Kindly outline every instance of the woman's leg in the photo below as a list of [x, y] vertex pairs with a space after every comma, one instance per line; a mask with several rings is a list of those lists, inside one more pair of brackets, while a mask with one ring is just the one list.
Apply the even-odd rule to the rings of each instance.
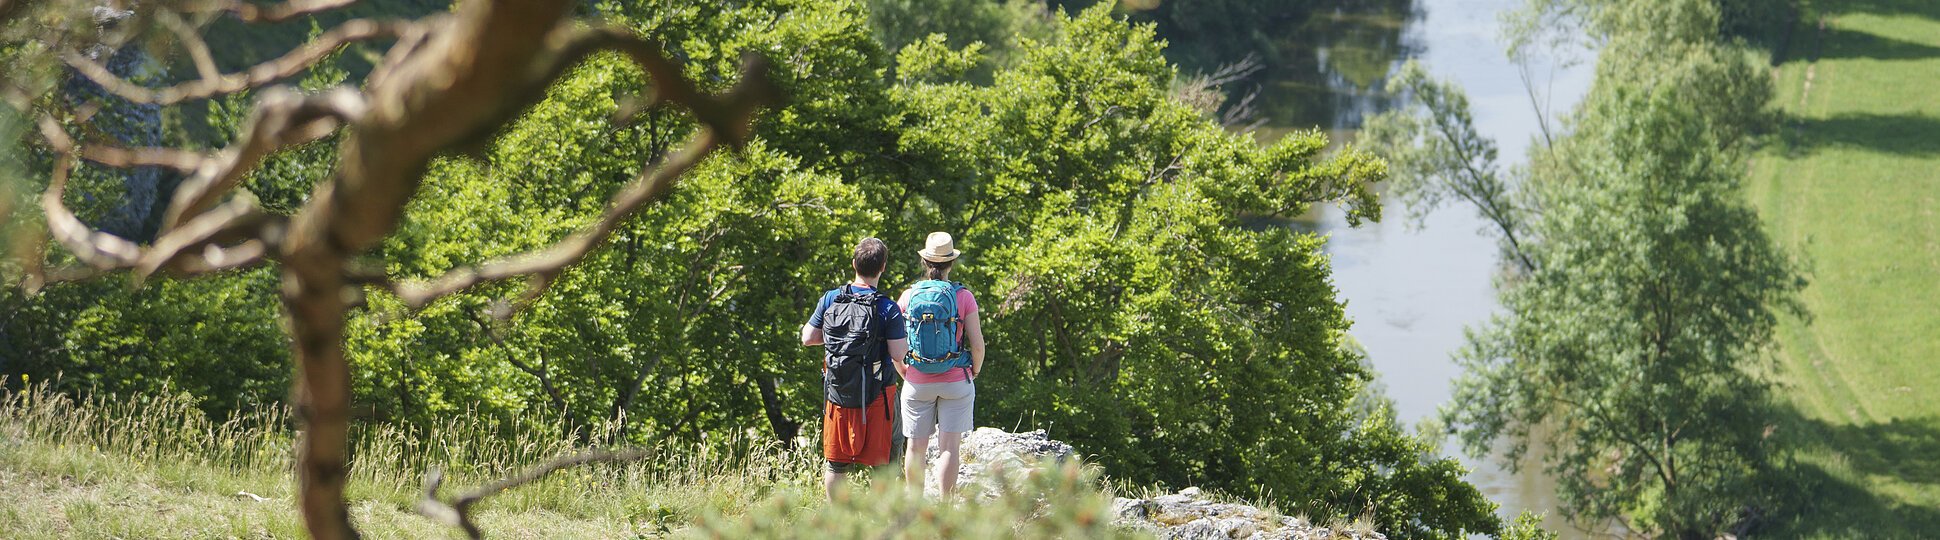
[[905, 457], [905, 478], [911, 492], [919, 495], [923, 493], [926, 481], [925, 472], [927, 465], [927, 452], [929, 444], [929, 437], [907, 437]]
[[937, 435], [940, 453], [940, 488], [942, 495], [947, 497], [954, 492], [960, 466], [959, 451], [963, 433], [959, 432], [940, 431]]
[[930, 437], [937, 427], [936, 408], [936, 397], [926, 390], [924, 385], [912, 383], [905, 385], [900, 393], [902, 428], [906, 438], [904, 471], [906, 481], [913, 493], [920, 495], [925, 491], [928, 446]]
[[961, 462], [960, 447], [964, 434], [974, 429], [973, 417], [975, 397], [975, 388], [972, 382], [966, 380], [949, 384], [948, 391], [937, 403], [938, 435], [941, 489], [945, 496], [954, 492]]

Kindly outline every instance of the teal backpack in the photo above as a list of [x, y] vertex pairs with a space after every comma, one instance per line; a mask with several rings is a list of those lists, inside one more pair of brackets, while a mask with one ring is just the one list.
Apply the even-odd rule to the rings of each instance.
[[910, 353], [904, 362], [924, 374], [940, 374], [956, 368], [969, 368], [973, 361], [961, 347], [961, 321], [956, 300], [958, 292], [964, 288], [959, 283], [937, 280], [924, 280], [913, 285], [905, 314]]

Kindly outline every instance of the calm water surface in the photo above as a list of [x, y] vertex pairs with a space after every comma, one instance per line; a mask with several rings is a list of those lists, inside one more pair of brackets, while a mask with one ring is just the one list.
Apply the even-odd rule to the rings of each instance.
[[[1498, 13], [1522, 5], [1521, 0], [1415, 0], [1411, 3], [1377, 1], [1372, 12], [1339, 11], [1292, 29], [1281, 49], [1296, 48], [1300, 54], [1284, 54], [1264, 75], [1261, 99], [1268, 122], [1261, 135], [1270, 139], [1290, 129], [1321, 127], [1347, 138], [1367, 114], [1390, 107], [1394, 100], [1378, 92], [1386, 77], [1407, 58], [1422, 59], [1436, 76], [1456, 82], [1468, 92], [1478, 130], [1498, 143], [1504, 167], [1521, 162], [1540, 125], [1519, 68], [1506, 57], [1499, 35]], [[1418, 422], [1450, 399], [1452, 381], [1461, 371], [1449, 356], [1464, 344], [1464, 329], [1481, 324], [1498, 311], [1491, 282], [1501, 267], [1494, 242], [1470, 205], [1451, 205], [1428, 214], [1419, 229], [1408, 226], [1407, 209], [1388, 205], [1383, 222], [1350, 229], [1336, 209], [1321, 211], [1313, 226], [1330, 237], [1327, 249], [1333, 259], [1336, 283], [1354, 325], [1350, 333], [1362, 343], [1404, 422]], [[1583, 535], [1554, 517], [1554, 483], [1528, 469], [1513, 475], [1496, 459], [1464, 459], [1472, 471], [1469, 478], [1510, 517], [1524, 509], [1550, 513], [1549, 527], [1574, 539]], [[1588, 88], [1592, 75], [1589, 62], [1549, 58], [1527, 70], [1551, 117], [1567, 111]], [[1451, 440], [1445, 453], [1459, 454]]]

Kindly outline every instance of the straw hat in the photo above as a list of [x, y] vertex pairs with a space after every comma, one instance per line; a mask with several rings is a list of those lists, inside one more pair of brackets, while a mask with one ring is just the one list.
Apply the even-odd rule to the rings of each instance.
[[933, 262], [946, 262], [955, 260], [961, 253], [953, 247], [953, 237], [945, 232], [934, 232], [927, 236], [926, 247], [918, 252], [922, 259]]

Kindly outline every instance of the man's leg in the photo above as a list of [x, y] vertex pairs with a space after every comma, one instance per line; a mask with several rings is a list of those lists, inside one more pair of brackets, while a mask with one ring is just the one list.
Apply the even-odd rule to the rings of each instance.
[[940, 490], [942, 495], [946, 497], [954, 492], [960, 465], [959, 449], [963, 434], [959, 432], [940, 431], [937, 435], [940, 453]]
[[828, 499], [832, 501], [835, 500], [836, 496], [844, 481], [844, 473], [836, 471], [832, 466], [825, 468], [825, 489]]
[[925, 476], [927, 465], [927, 452], [929, 444], [929, 437], [909, 437], [906, 442], [905, 453], [905, 478], [912, 493], [919, 495], [923, 493], [926, 480]]

